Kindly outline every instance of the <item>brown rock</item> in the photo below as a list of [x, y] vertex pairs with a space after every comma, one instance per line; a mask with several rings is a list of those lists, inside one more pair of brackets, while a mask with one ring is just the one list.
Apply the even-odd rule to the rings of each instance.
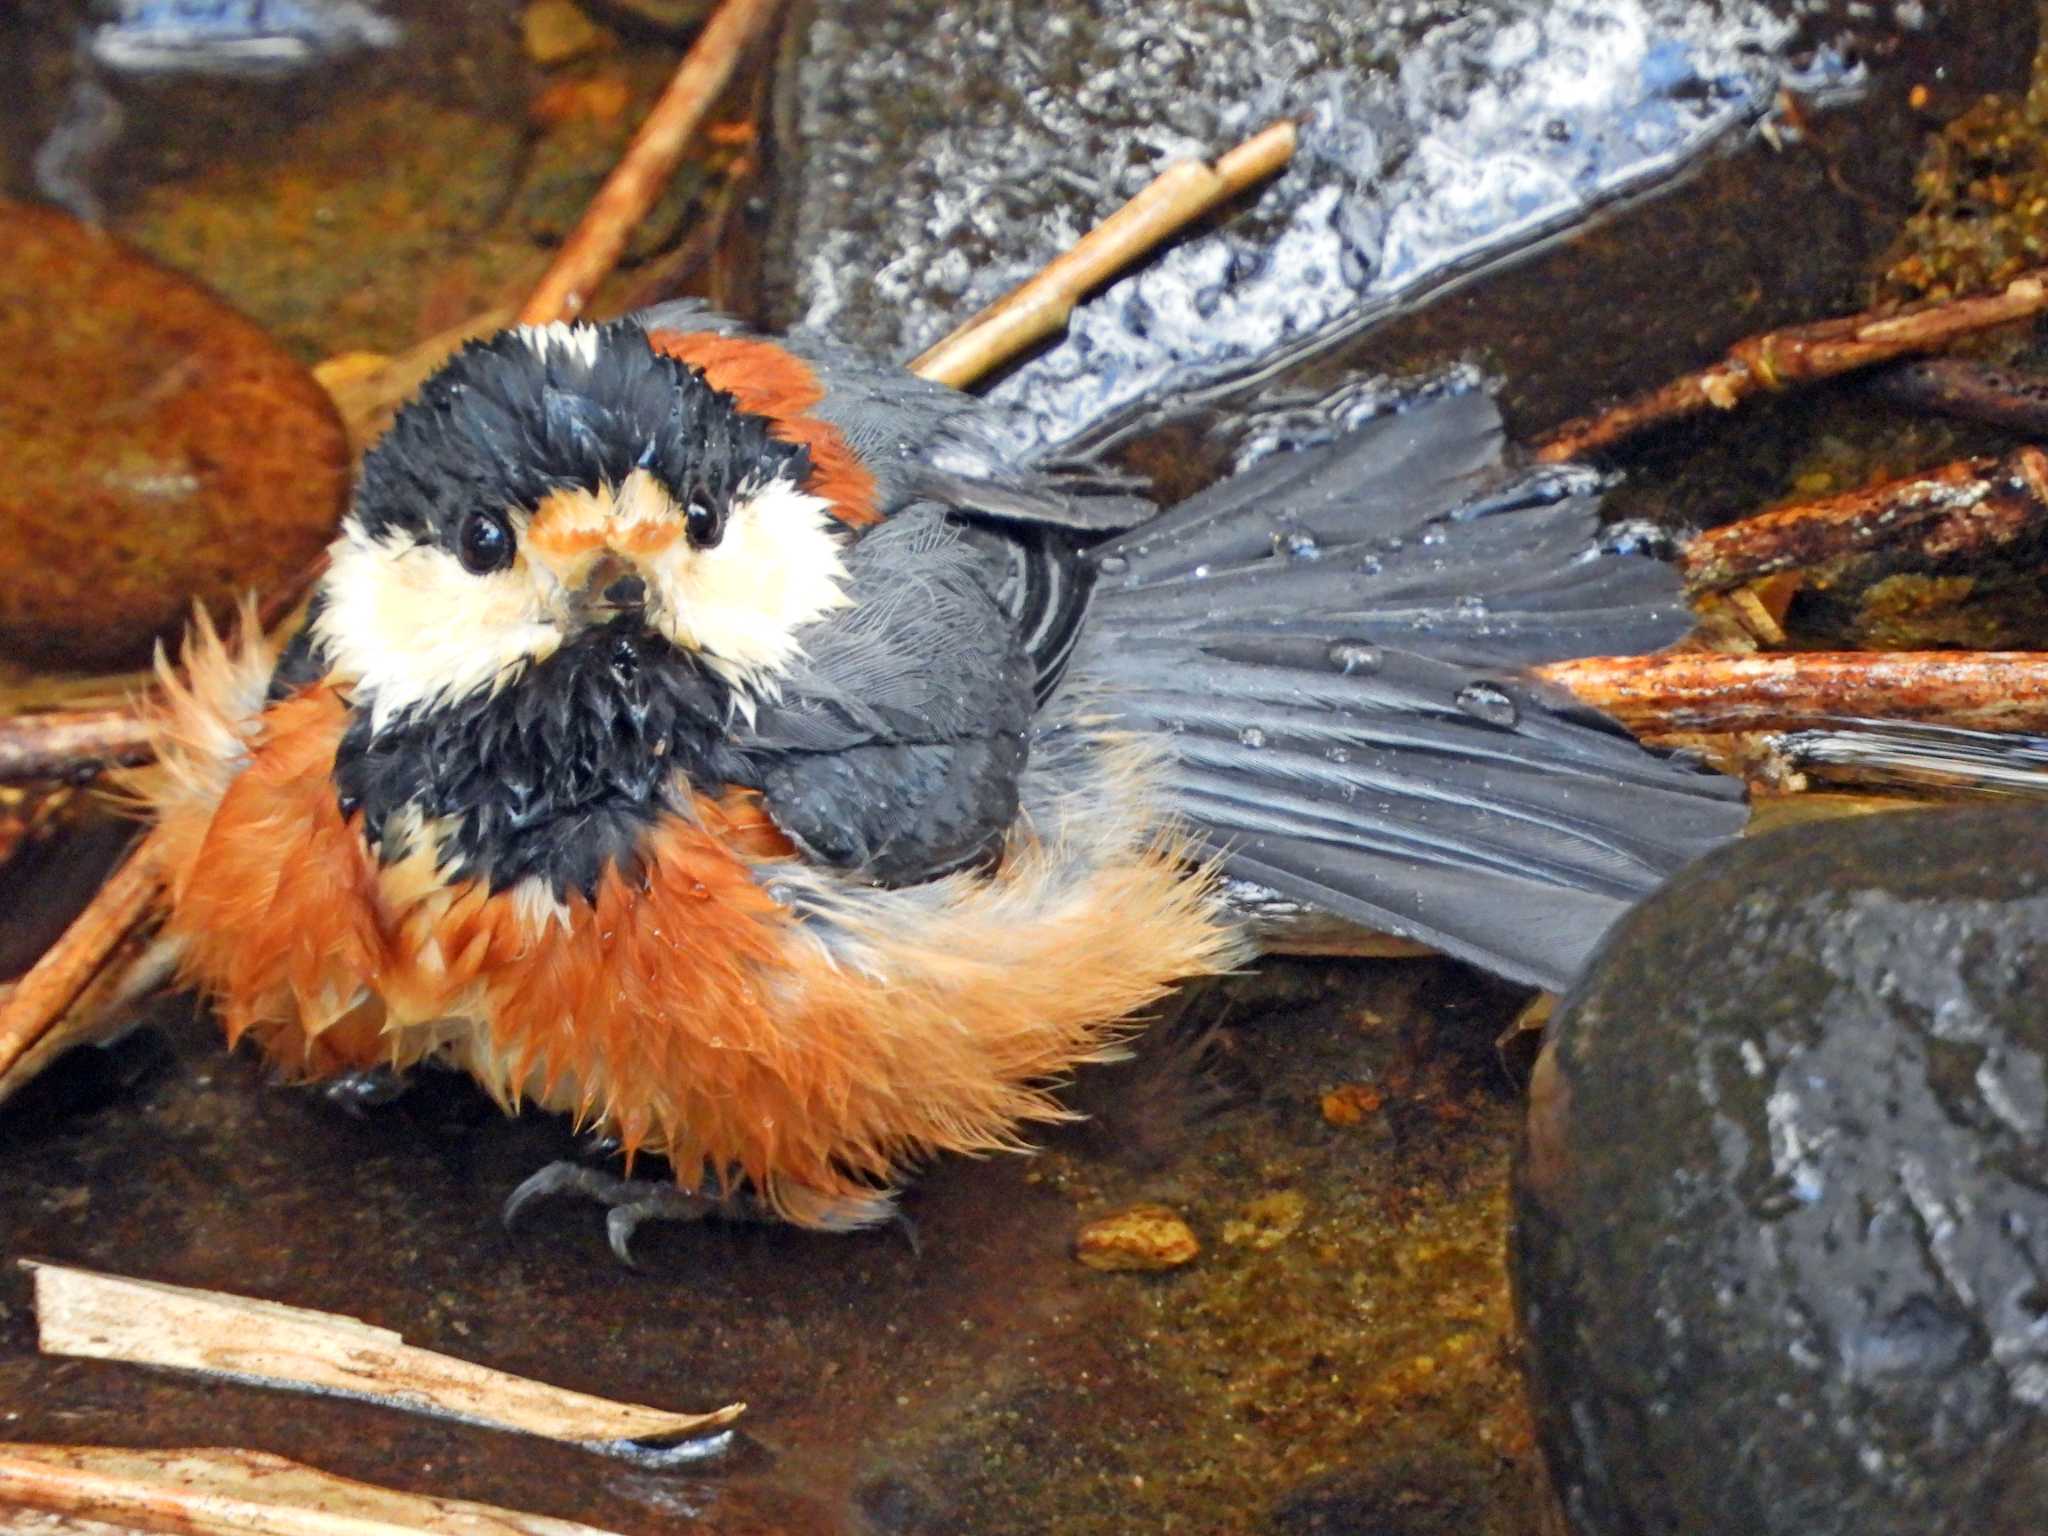
[[142, 659], [153, 640], [176, 633], [197, 600], [223, 614], [239, 592], [278, 587], [316, 555], [330, 537], [347, 492], [350, 460], [341, 422], [319, 384], [255, 325], [196, 284], [59, 212], [0, 202], [0, 452], [9, 468], [0, 486], [0, 649], [29, 658], [79, 665], [124, 665]]
[[1093, 1220], [1082, 1228], [1075, 1241], [1075, 1257], [1083, 1264], [1102, 1271], [1159, 1271], [1183, 1266], [1198, 1255], [1201, 1246], [1191, 1229], [1177, 1213], [1164, 1205], [1142, 1204]]

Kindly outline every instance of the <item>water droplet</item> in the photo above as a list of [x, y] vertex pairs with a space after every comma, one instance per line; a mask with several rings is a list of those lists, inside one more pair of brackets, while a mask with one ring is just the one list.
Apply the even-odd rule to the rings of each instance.
[[1329, 748], [1325, 754], [1326, 758], [1333, 763], [1344, 764], [1350, 762], [1350, 752], [1345, 748], [1340, 746]]
[[1602, 529], [1596, 539], [1597, 548], [1603, 553], [1615, 555], [1638, 555], [1653, 559], [1668, 561], [1677, 558], [1681, 544], [1673, 532], [1647, 519], [1625, 519]]
[[1361, 558], [1356, 568], [1360, 573], [1368, 575], [1379, 575], [1383, 569], [1383, 562], [1378, 555], [1368, 554]]
[[1369, 642], [1356, 640], [1344, 640], [1332, 644], [1328, 649], [1327, 657], [1331, 665], [1346, 675], [1370, 675], [1378, 672], [1384, 666], [1384, 654], [1380, 647]]
[[1273, 534], [1274, 552], [1278, 555], [1289, 560], [1304, 561], [1313, 561], [1321, 558], [1322, 550], [1313, 535], [1303, 530], [1284, 531]]
[[1263, 730], [1257, 727], [1247, 727], [1239, 732], [1239, 740], [1244, 746], [1254, 749], [1263, 748], [1266, 744], [1267, 738]]
[[1198, 579], [1208, 577], [1212, 572], [1211, 566], [1205, 562], [1193, 567], [1191, 574]]
[[1431, 525], [1423, 530], [1420, 536], [1420, 543], [1429, 546], [1439, 546], [1447, 542], [1448, 535], [1445, 529], [1440, 525]]
[[1101, 575], [1114, 577], [1123, 575], [1128, 571], [1129, 563], [1125, 556], [1112, 554], [1102, 557], [1098, 564]]
[[1455, 610], [1460, 618], [1469, 619], [1483, 619], [1488, 613], [1488, 606], [1484, 598], [1474, 595], [1466, 595], [1456, 599]]
[[1485, 682], [1474, 682], [1459, 690], [1455, 697], [1455, 703], [1460, 710], [1488, 724], [1504, 727], [1512, 727], [1518, 722], [1518, 709], [1512, 698], [1500, 686]]

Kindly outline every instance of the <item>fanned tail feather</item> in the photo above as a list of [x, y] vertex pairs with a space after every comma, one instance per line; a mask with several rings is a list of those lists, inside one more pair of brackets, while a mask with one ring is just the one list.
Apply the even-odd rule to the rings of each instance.
[[1650, 651], [1682, 638], [1692, 623], [1676, 573], [1652, 559], [1599, 547], [1597, 505], [1582, 471], [1518, 471], [1507, 462], [1498, 411], [1483, 393], [1444, 396], [1307, 449], [1266, 459], [1094, 552], [1100, 582], [1070, 673], [1121, 722], [1165, 744], [1167, 803], [1216, 854], [1247, 908], [1305, 906], [1424, 942], [1507, 975], [1554, 988], [1566, 985], [1614, 919], [1690, 859], [1737, 834], [1746, 818], [1739, 785], [1643, 748], [1618, 727], [1522, 670], [1572, 656]]

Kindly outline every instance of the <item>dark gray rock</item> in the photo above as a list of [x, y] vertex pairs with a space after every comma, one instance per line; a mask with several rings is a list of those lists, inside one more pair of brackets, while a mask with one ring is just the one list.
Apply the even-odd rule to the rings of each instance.
[[[1476, 355], [1517, 379], [1540, 365], [1551, 395], [1587, 396], [1631, 382], [1591, 371], [1611, 358], [1667, 370], [1696, 361], [1702, 325], [1751, 326], [1840, 304], [1854, 268], [1884, 236], [1858, 187], [1837, 191], [1843, 154], [1874, 187], [1902, 186], [1916, 134], [1902, 104], [1908, 81], [2012, 82], [2023, 72], [2033, 10], [2004, 2], [1860, 6], [1853, 30], [1826, 5], [1735, 0], [1498, 0], [1456, 7], [1290, 0], [1145, 0], [1113, 7], [1047, 6], [1028, 0], [821, 0], [784, 89], [795, 152], [774, 200], [784, 223], [769, 295], [774, 320], [814, 324], [884, 355], [908, 357], [1054, 255], [1176, 157], [1218, 151], [1285, 113], [1306, 116], [1296, 164], [1246, 211], [1112, 287], [1077, 317], [1072, 333], [991, 390], [1020, 411], [1019, 440], [1042, 449], [1097, 444], [1162, 394], [1210, 405], [1258, 372], [1340, 350], [1344, 365], [1314, 373], [1318, 386], [1374, 368]], [[1639, 229], [1489, 308], [1480, 325], [1408, 337], [1398, 355], [1349, 343], [1427, 297], [1729, 149], [1745, 162], [1674, 223], [1670, 208], [1622, 216]], [[1784, 89], [1807, 93], [1812, 107], [1854, 100], [1855, 140], [1780, 154], [1749, 134]], [[1709, 241], [1750, 254], [1703, 259]]]
[[2048, 811], [2035, 807], [1931, 811], [1796, 828], [1716, 855], [1626, 920], [1558, 1016], [1538, 1080], [1517, 1182], [1512, 1260], [1542, 1442], [1559, 1490], [1582, 1536], [1796, 1533], [1802, 1536], [2018, 1536], [2039, 1531], [2048, 1505], [2048, 988]]

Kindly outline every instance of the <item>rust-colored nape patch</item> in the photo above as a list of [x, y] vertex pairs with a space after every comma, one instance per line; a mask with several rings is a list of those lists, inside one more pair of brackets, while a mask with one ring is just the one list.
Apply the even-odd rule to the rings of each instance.
[[857, 528], [880, 521], [874, 478], [835, 427], [806, 413], [825, 396], [824, 386], [805, 362], [770, 340], [692, 331], [657, 330], [648, 334], [653, 349], [699, 370], [713, 387], [732, 396], [744, 411], [773, 420], [778, 438], [808, 448], [813, 469], [807, 489], [828, 501], [837, 519]]

